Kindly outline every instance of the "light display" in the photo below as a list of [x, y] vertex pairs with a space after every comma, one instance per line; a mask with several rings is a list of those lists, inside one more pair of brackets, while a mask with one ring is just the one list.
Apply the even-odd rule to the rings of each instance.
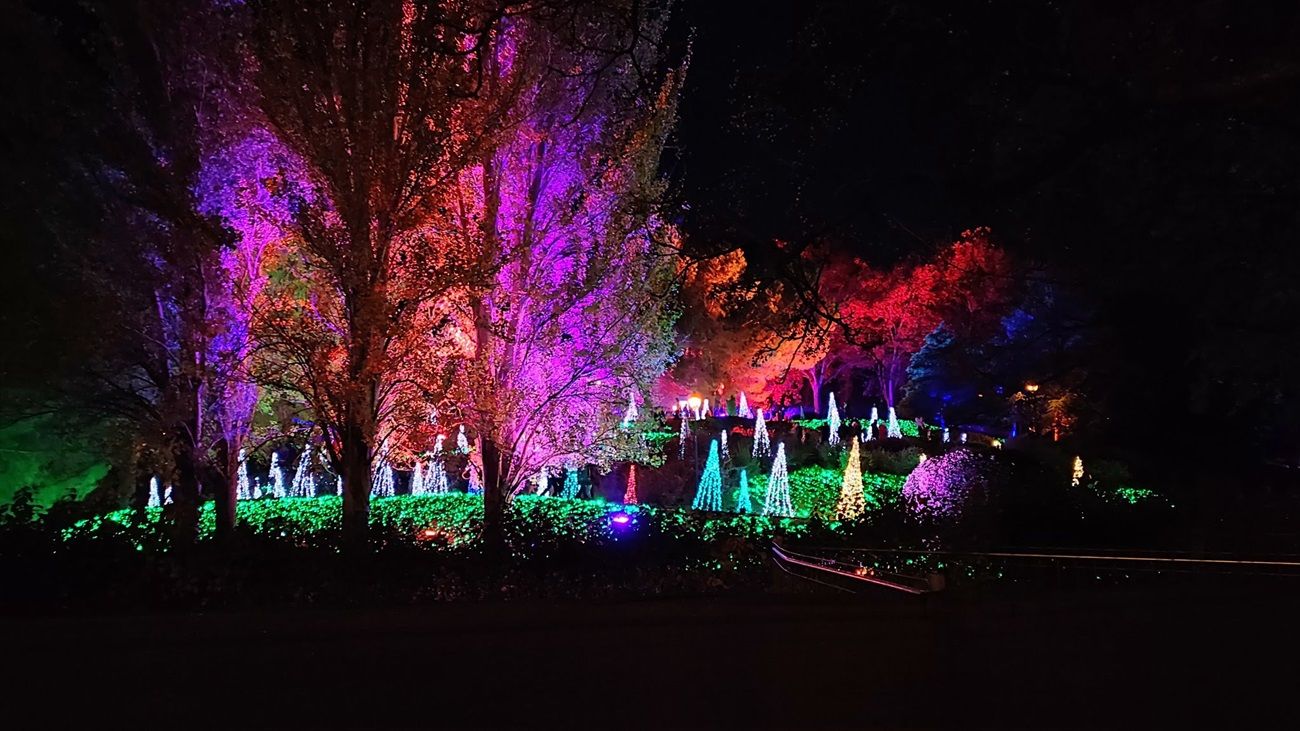
[[146, 503], [147, 507], [160, 507], [163, 503], [159, 481], [157, 476], [152, 476], [150, 480]]
[[566, 468], [566, 473], [562, 491], [562, 497], [566, 499], [576, 499], [579, 497], [580, 489], [577, 470], [573, 468]]
[[861, 424], [860, 441], [865, 442], [873, 441], [875, 438], [875, 430], [874, 421]]
[[745, 514], [752, 513], [752, 500], [750, 494], [747, 474], [747, 470], [741, 468], [739, 479], [739, 488], [736, 495], [736, 512]]
[[253, 499], [254, 495], [248, 472], [246, 449], [241, 449], [239, 453], [239, 462], [237, 472], [237, 487], [236, 494], [237, 500], [246, 500]]
[[638, 503], [636, 479], [636, 465], [632, 463], [629, 467], [627, 483], [623, 500], [623, 504], [634, 505]]
[[[431, 494], [443, 494], [449, 492], [449, 481], [445, 466], [440, 456], [434, 456], [429, 463], [429, 471], [425, 481], [427, 492]], [[439, 448], [441, 443], [441, 435], [439, 441]]]
[[784, 443], [779, 443], [768, 482], [763, 514], [769, 516], [791, 516], [795, 514], [791, 502], [790, 485], [785, 453]]
[[685, 459], [687, 442], [690, 435], [689, 416], [687, 412], [683, 411], [680, 419], [679, 446], [679, 459]]
[[1078, 486], [1084, 475], [1084, 468], [1081, 456], [1076, 456], [1073, 462], [1071, 484], [1073, 486]]
[[721, 489], [722, 484], [719, 460], [719, 446], [717, 440], [712, 440], [707, 461], [702, 474], [692, 506], [695, 510], [718, 511], [722, 509]]
[[872, 406], [870, 414], [870, 420], [873, 424], [879, 420], [878, 409], [876, 406]]
[[827, 419], [829, 430], [828, 444], [837, 446], [840, 442], [840, 433], [841, 421], [834, 392], [832, 391], [829, 397], [828, 415]]
[[895, 408], [891, 406], [888, 408], [887, 429], [887, 437], [892, 439], [901, 438], [902, 434], [896, 415]]
[[945, 426], [942, 431], [942, 443], [950, 443], [950, 432], [949, 428]]
[[860, 450], [856, 441], [852, 446], [842, 481], [840, 493], [836, 508], [836, 517], [841, 520], [851, 520], [859, 518], [865, 510], [865, 497], [860, 462]]
[[737, 415], [742, 418], [753, 418], [753, 414], [747, 401], [746, 393], [742, 391], [739, 397], [738, 408]]
[[628, 404], [622, 422], [622, 426], [626, 428], [636, 421], [639, 417], [639, 412], [636, 403], [636, 398], [635, 389], [629, 387], [628, 400]]
[[390, 464], [385, 460], [381, 459], [375, 471], [375, 479], [372, 488], [372, 495], [376, 497], [388, 497], [395, 495], [395, 478], [393, 470]]
[[725, 428], [720, 431], [720, 456], [723, 463], [730, 463], [730, 458], [728, 440], [728, 433]]
[[468, 453], [470, 450], [468, 441], [465, 430], [465, 425], [461, 423], [457, 436], [457, 451], [464, 454]]
[[754, 430], [754, 437], [752, 453], [753, 457], [767, 457], [770, 453], [770, 442], [768, 432], [765, 421], [763, 411], [761, 408], [756, 411], [756, 418]]
[[959, 438], [960, 444], [967, 444], [967, 432], [961, 432]]
[[343, 492], [344, 486], [342, 475], [337, 475], [335, 482], [335, 495], [342, 496]]
[[702, 402], [701, 409], [701, 418], [707, 418], [711, 416], [711, 410], [710, 403], [709, 399], [705, 398]]
[[428, 492], [426, 484], [422, 461], [417, 457], [414, 464], [411, 482], [410, 495], [422, 495]]
[[290, 496], [302, 498], [315, 497], [315, 478], [311, 473], [312, 448], [309, 444], [303, 451], [299, 458], [290, 488]]
[[468, 494], [480, 494], [484, 491], [481, 476], [475, 464], [471, 460], [466, 468], [467, 490]]
[[278, 453], [273, 451], [270, 469], [270, 477], [273, 497], [282, 498], [286, 497], [286, 482], [283, 468], [280, 464]]

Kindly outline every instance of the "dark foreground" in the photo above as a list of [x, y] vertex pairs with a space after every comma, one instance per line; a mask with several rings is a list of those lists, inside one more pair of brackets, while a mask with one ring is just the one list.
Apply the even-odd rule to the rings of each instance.
[[8, 619], [2, 684], [7, 727], [119, 728], [278, 727], [815, 728], [1046, 728], [1294, 727], [1299, 607], [1293, 584], [1225, 590], [1132, 589], [959, 603], [828, 597], [681, 599], [610, 604], [510, 603], [335, 611], [283, 608], [262, 612], [82, 618]]

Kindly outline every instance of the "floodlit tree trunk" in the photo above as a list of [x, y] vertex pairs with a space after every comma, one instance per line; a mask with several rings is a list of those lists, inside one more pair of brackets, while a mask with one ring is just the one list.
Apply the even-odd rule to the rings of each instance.
[[504, 517], [506, 494], [502, 455], [495, 441], [483, 436], [480, 440], [483, 469], [483, 492], [484, 506], [483, 539], [487, 555], [494, 560], [500, 559], [505, 552]]
[[216, 526], [216, 537], [220, 540], [228, 539], [233, 533], [236, 520], [236, 510], [239, 473], [239, 453], [241, 444], [234, 444], [229, 440], [222, 440], [221, 447], [224, 453], [222, 477], [220, 488], [215, 494]]
[[371, 451], [361, 426], [354, 417], [346, 425], [342, 437], [343, 515], [343, 538], [346, 549], [355, 552], [365, 551], [368, 547], [368, 518], [372, 479]]

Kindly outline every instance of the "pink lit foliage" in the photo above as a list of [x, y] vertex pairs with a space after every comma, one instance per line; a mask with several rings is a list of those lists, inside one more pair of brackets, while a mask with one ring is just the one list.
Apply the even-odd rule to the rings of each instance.
[[[628, 104], [631, 80], [626, 59], [615, 64], [621, 71], [600, 70], [605, 62], [552, 40], [542, 28], [522, 22], [511, 31], [531, 52], [515, 56], [502, 80], [524, 89], [517, 105], [518, 127], [468, 177], [482, 182], [481, 198], [487, 222], [467, 228], [466, 234], [484, 236], [483, 247], [497, 264], [494, 286], [474, 297], [477, 356], [465, 364], [482, 437], [491, 439], [507, 458], [499, 487], [508, 494], [525, 488], [527, 478], [544, 468], [589, 462], [607, 467], [616, 460], [649, 458], [641, 435], [647, 420], [620, 429], [630, 388], [643, 400], [651, 383], [666, 367], [672, 352], [672, 312], [667, 303], [673, 275], [671, 248], [677, 233], [656, 212], [663, 185], [654, 170], [674, 114], [678, 74], [670, 74], [658, 97], [636, 105]], [[551, 67], [573, 69], [572, 75], [556, 78]]]
[[992, 492], [1005, 472], [992, 456], [962, 449], [928, 459], [917, 466], [907, 478], [903, 487], [902, 496], [908, 508], [919, 516], [942, 521], [954, 521], [973, 510], [977, 510], [989, 504]]

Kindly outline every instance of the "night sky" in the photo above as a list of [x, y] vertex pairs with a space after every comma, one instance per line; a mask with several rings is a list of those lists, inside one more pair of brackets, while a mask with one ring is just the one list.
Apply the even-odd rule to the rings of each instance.
[[867, 1], [786, 3], [684, 2], [676, 19], [678, 36], [694, 31], [694, 52], [682, 110], [680, 158], [670, 162], [696, 246], [752, 246], [776, 238], [802, 244], [821, 240], [880, 264], [929, 251], [969, 227], [989, 225], [1001, 245], [1095, 299], [1093, 326], [1111, 361], [1089, 364], [1135, 413], [1196, 420], [1237, 406], [1263, 420], [1278, 416], [1278, 404], [1294, 401], [1300, 364], [1278, 354], [1277, 341], [1300, 334], [1294, 278], [1300, 271], [1297, 214], [1300, 209], [1300, 83], [1300, 9], [1293, 3], [1174, 2], [920, 3]]

